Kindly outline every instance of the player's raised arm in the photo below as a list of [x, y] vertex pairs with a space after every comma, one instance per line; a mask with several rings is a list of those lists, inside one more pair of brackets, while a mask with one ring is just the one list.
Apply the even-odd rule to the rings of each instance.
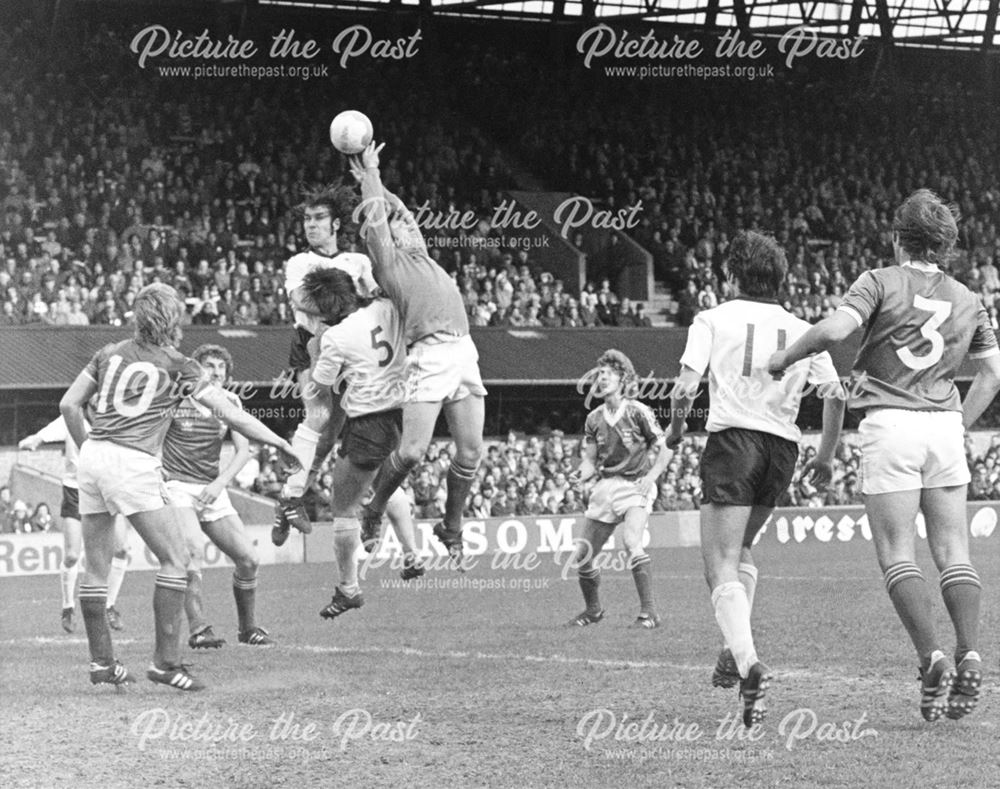
[[253, 416], [231, 402], [223, 391], [214, 387], [206, 387], [194, 395], [194, 398], [213, 411], [213, 413], [233, 430], [242, 434], [251, 440], [275, 446], [282, 454], [287, 470], [294, 471], [302, 467], [289, 442], [281, 438]]
[[393, 264], [395, 247], [389, 227], [389, 214], [379, 170], [379, 152], [384, 144], [377, 146], [372, 141], [360, 156], [360, 165], [356, 160], [352, 161], [352, 172], [361, 184], [362, 200], [359, 209], [362, 213], [361, 233], [371, 253], [373, 267], [377, 280], [379, 269]]
[[77, 446], [81, 447], [87, 438], [88, 432], [85, 417], [85, 408], [87, 403], [97, 390], [97, 381], [90, 372], [89, 367], [81, 372], [62, 398], [60, 402], [60, 411], [70, 435]]
[[787, 368], [807, 357], [826, 350], [846, 339], [860, 327], [857, 317], [840, 308], [831, 315], [813, 326], [785, 351], [778, 350], [768, 361], [767, 370], [776, 378], [780, 378]]
[[36, 450], [40, 445], [48, 443], [59, 443], [64, 442], [69, 433], [65, 420], [61, 415], [37, 432], [21, 440], [18, 444], [18, 449], [30, 451]]

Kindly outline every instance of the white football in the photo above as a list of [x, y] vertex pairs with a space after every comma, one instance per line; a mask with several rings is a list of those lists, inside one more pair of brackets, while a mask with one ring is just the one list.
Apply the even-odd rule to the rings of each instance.
[[358, 111], [348, 110], [340, 113], [332, 120], [330, 127], [330, 138], [333, 145], [340, 152], [349, 155], [361, 153], [373, 139], [373, 127], [369, 117]]

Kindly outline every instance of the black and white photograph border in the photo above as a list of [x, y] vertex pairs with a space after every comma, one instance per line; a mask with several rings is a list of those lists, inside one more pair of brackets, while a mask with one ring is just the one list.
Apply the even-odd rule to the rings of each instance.
[[[6, 710], [0, 773], [4, 787], [383, 787], [725, 787], [995, 786], [1000, 677], [1000, 414], [987, 362], [1000, 304], [1000, 0], [68, 0], [0, 0], [0, 684]], [[855, 283], [872, 271], [914, 265], [904, 201], [925, 188], [953, 231], [927, 258], [974, 295], [984, 333], [951, 331], [960, 309], [925, 300], [909, 338], [884, 340], [910, 361], [955, 356], [942, 412], [973, 411], [951, 471], [969, 476], [960, 559], [941, 558], [932, 509], [905, 523], [915, 557], [882, 569], [871, 442], [863, 398], [884, 385], [864, 363], [871, 326], [827, 346], [841, 393], [776, 362], [806, 341], [737, 317], [732, 378], [719, 372], [721, 304], [767, 300], [810, 339], [839, 315], [856, 314]], [[757, 431], [773, 392], [799, 386], [779, 418], [800, 447], [794, 469], [771, 466], [747, 501], [727, 500], [755, 449], [718, 464], [717, 430], [744, 423]], [[729, 557], [740, 578], [726, 584], [712, 567], [717, 510], [754, 511]], [[148, 436], [203, 441], [198, 450], [146, 452], [127, 422], [147, 415], [164, 404]], [[151, 289], [170, 294], [170, 337], [146, 357]], [[762, 244], [775, 251], [776, 289], [756, 295], [747, 283]], [[330, 284], [291, 269], [309, 256], [350, 274]], [[166, 477], [152, 521], [140, 487], [146, 465]], [[919, 580], [930, 602], [916, 625], [900, 589]], [[941, 650], [916, 654], [909, 640], [934, 628]], [[111, 445], [121, 468], [97, 467], [93, 444]], [[320, 355], [335, 368], [336, 385], [316, 384]], [[712, 343], [712, 362], [693, 370], [696, 343]], [[211, 475], [185, 478], [209, 452]], [[111, 507], [94, 521], [95, 489]], [[922, 398], [922, 378], [898, 397]], [[844, 421], [830, 442], [830, 413]]]

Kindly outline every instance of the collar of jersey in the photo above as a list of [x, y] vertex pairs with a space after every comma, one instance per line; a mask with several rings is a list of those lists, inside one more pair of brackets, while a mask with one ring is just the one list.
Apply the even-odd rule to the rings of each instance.
[[901, 264], [902, 267], [906, 267], [916, 269], [916, 270], [928, 273], [935, 273], [939, 271], [939, 267], [935, 264], [929, 263], [922, 261], [914, 261], [910, 260]]
[[768, 304], [780, 306], [779, 302], [775, 298], [754, 297], [741, 295], [732, 300], [742, 300], [757, 303]]
[[621, 403], [617, 410], [612, 414], [606, 403], [602, 406], [605, 420], [610, 426], [613, 426], [620, 420], [624, 413], [628, 402], [626, 398], [623, 398]]

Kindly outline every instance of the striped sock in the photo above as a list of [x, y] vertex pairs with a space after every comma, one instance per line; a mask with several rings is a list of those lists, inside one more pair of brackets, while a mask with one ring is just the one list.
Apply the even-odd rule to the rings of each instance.
[[154, 664], [160, 669], [179, 665], [180, 655], [180, 637], [188, 579], [186, 575], [175, 576], [160, 572], [156, 576], [153, 600], [155, 627], [155, 639]]
[[919, 567], [912, 562], [899, 562], [887, 568], [884, 572], [886, 589], [901, 621], [906, 629], [917, 652], [921, 664], [927, 663], [931, 653], [938, 648], [931, 610], [931, 602], [925, 579]]
[[752, 612], [754, 603], [755, 593], [758, 576], [758, 570], [755, 565], [747, 562], [741, 562], [738, 566], [738, 578], [745, 588], [749, 604]]
[[956, 652], [959, 662], [966, 652], [977, 649], [982, 585], [975, 568], [968, 564], [955, 564], [944, 569], [940, 576], [940, 585], [942, 596], [954, 626], [956, 635]]
[[629, 564], [640, 601], [640, 613], [653, 613], [653, 600], [651, 574], [651, 559], [646, 553], [630, 556]]
[[114, 658], [110, 629], [108, 625], [106, 612], [107, 596], [107, 585], [101, 585], [81, 584], [79, 594], [81, 611], [84, 621], [90, 650], [91, 660], [103, 666], [109, 665]]
[[600, 584], [600, 571], [592, 566], [585, 568], [580, 568], [578, 575], [579, 584], [585, 600], [586, 610], [590, 613], [595, 614], [601, 611], [598, 591]]
[[245, 632], [255, 627], [255, 596], [257, 585], [257, 578], [243, 579], [234, 573], [232, 581], [233, 591], [236, 604], [240, 632]]
[[446, 485], [447, 495], [445, 506], [444, 523], [449, 531], [460, 531], [462, 524], [462, 515], [468, 495], [472, 485], [476, 478], [477, 466], [467, 467], [453, 460], [449, 468]]

